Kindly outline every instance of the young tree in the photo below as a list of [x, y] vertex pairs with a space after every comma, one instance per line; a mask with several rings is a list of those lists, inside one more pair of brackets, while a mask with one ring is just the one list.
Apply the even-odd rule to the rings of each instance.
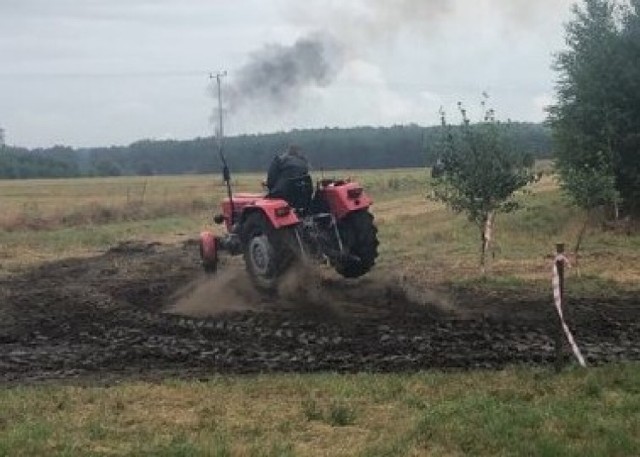
[[486, 109], [483, 101], [484, 117], [482, 121], [475, 124], [471, 123], [463, 106], [458, 104], [462, 120], [459, 127], [448, 125], [444, 111], [441, 115], [443, 136], [436, 171], [433, 175], [432, 198], [445, 204], [455, 212], [465, 213], [470, 221], [478, 228], [480, 236], [480, 265], [482, 272], [486, 272], [486, 255], [490, 247], [495, 217], [499, 212], [512, 212], [519, 207], [513, 197], [517, 191], [534, 181], [535, 177], [532, 169], [533, 161], [531, 157], [516, 148], [510, 130], [510, 123], [501, 123], [496, 120], [494, 110]]
[[573, 200], [574, 204], [586, 211], [584, 223], [578, 235], [574, 249], [575, 258], [574, 263], [578, 268], [580, 249], [593, 214], [596, 209], [612, 204], [617, 207], [620, 197], [615, 185], [615, 178], [610, 168], [610, 164], [605, 154], [600, 154], [596, 159], [595, 165], [585, 164], [581, 166], [564, 170], [561, 186]]

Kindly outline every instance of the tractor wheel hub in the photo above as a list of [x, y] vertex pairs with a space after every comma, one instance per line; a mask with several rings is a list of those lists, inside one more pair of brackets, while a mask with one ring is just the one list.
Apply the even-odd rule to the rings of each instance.
[[256, 273], [262, 276], [266, 276], [268, 274], [271, 260], [271, 246], [266, 236], [263, 235], [252, 238], [249, 245], [250, 259], [253, 265], [253, 268]]

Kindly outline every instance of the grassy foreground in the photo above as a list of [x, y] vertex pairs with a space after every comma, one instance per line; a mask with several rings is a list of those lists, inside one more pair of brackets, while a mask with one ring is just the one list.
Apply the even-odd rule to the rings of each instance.
[[444, 374], [430, 373], [410, 375], [357, 375], [267, 376], [213, 379], [205, 381], [177, 381], [152, 384], [138, 382], [114, 387], [21, 387], [0, 390], [0, 456], [60, 455], [241, 456], [345, 455], [376, 456], [437, 455], [589, 456], [640, 455], [640, 365], [625, 365], [585, 371], [570, 371], [558, 376], [542, 370], [512, 370], [494, 373], [485, 372]]
[[[568, 372], [558, 377], [542, 370], [511, 370], [495, 373], [430, 373], [402, 375], [220, 377], [201, 382], [167, 381], [156, 383], [131, 382], [112, 387], [39, 386], [0, 388], [0, 456], [42, 455], [225, 456], [355, 455], [368, 456], [440, 455], [532, 455], [555, 456], [640, 455], [640, 365], [627, 365]], [[478, 234], [463, 218], [428, 200], [425, 170], [396, 170], [354, 173], [376, 200], [374, 210], [381, 235], [379, 270], [413, 279], [418, 284], [464, 289], [491, 297], [505, 295], [509, 301], [531, 295], [541, 300], [549, 300], [550, 254], [556, 241], [574, 242], [585, 215], [567, 204], [550, 177], [537, 184], [524, 198], [525, 210], [498, 218], [489, 278], [480, 277], [477, 267]], [[0, 219], [0, 274], [11, 274], [44, 261], [73, 256], [92, 255], [122, 240], [179, 241], [195, 236], [200, 229], [210, 227], [211, 213], [225, 190], [210, 177], [158, 177], [79, 180], [0, 182], [0, 191], [4, 212]], [[610, 296], [621, 291], [640, 291], [640, 235], [605, 232], [593, 226], [583, 247], [581, 267], [568, 272], [569, 295]], [[238, 190], [258, 190], [259, 175], [239, 176]]]

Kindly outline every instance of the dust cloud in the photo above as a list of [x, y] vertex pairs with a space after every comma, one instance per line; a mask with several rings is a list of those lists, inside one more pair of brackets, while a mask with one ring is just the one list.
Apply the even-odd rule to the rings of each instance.
[[237, 266], [233, 266], [220, 272], [214, 276], [204, 275], [199, 277], [178, 291], [173, 298], [174, 304], [167, 309], [167, 313], [184, 315], [198, 318], [213, 317], [229, 313], [248, 311], [259, 309], [261, 304], [261, 296], [254, 288], [244, 269]]
[[305, 262], [300, 262], [283, 275], [278, 286], [278, 299], [283, 306], [296, 309], [307, 314], [332, 318], [339, 318], [343, 316], [346, 309], [344, 300], [332, 293], [331, 282], [329, 278], [329, 272], [316, 265]]
[[403, 276], [393, 283], [393, 287], [397, 288], [406, 298], [408, 302], [425, 307], [431, 307], [440, 311], [446, 314], [455, 314], [461, 317], [464, 313], [455, 303], [454, 299], [445, 292], [423, 287], [419, 287], [405, 278]]
[[264, 294], [255, 289], [245, 270], [239, 265], [223, 270], [217, 276], [199, 277], [175, 294], [172, 306], [166, 312], [198, 318], [213, 317], [226, 314], [249, 311], [264, 312], [287, 309], [316, 319], [345, 320], [358, 316], [386, 315], [394, 309], [419, 307], [440, 315], [462, 315], [454, 303], [446, 294], [435, 291], [382, 271], [378, 271], [358, 280], [346, 280], [337, 276], [332, 270], [311, 264], [299, 263], [284, 274], [275, 294]]

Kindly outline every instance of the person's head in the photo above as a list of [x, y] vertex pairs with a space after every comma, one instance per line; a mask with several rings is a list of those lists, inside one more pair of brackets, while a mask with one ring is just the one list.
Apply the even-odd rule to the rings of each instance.
[[294, 156], [297, 157], [304, 158], [304, 155], [302, 154], [302, 150], [299, 146], [295, 145], [291, 145], [287, 148], [286, 153], [286, 155]]

